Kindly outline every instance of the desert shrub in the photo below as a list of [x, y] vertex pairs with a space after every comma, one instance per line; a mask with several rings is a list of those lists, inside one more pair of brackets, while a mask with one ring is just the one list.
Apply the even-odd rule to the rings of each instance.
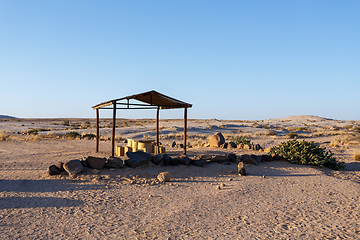
[[321, 148], [312, 141], [310, 142], [303, 140], [304, 141], [290, 140], [282, 143], [280, 145], [272, 147], [269, 154], [274, 154], [278, 155], [292, 163], [307, 165], [313, 165], [321, 167], [325, 166], [331, 169], [338, 170], [342, 170], [345, 166], [345, 162], [339, 162], [333, 157], [333, 153], [330, 151], [325, 151], [325, 148]]
[[96, 135], [92, 133], [87, 133], [83, 135], [82, 134], [82, 138], [86, 139], [90, 139], [89, 140], [97, 137], [96, 136]]
[[62, 125], [67, 126], [69, 126], [70, 125], [68, 120], [64, 120], [62, 124]]
[[356, 161], [360, 161], [360, 150], [354, 150], [353, 155], [354, 160]]
[[359, 133], [360, 133], [360, 127], [355, 127], [354, 130]]
[[66, 138], [70, 139], [74, 139], [81, 136], [78, 132], [74, 131], [69, 131], [71, 132], [66, 132], [64, 136]]
[[241, 144], [241, 143], [245, 145], [249, 145], [251, 147], [253, 145], [249, 139], [248, 141], [245, 137], [241, 136], [238, 136], [234, 138], [233, 137], [232, 142], [235, 143], [237, 145]]
[[271, 130], [269, 130], [265, 132], [265, 135], [270, 136], [276, 136], [277, 135], [275, 131]]
[[296, 131], [307, 131], [309, 130], [305, 127], [300, 127], [296, 128]]
[[0, 131], [0, 141], [5, 141], [9, 136], [4, 132], [6, 131], [2, 131], [1, 133]]
[[32, 134], [37, 135], [39, 131], [38, 129], [31, 129], [25, 132], [28, 134]]
[[291, 138], [291, 139], [299, 136], [298, 135], [298, 134], [291, 132], [286, 135], [287, 138]]

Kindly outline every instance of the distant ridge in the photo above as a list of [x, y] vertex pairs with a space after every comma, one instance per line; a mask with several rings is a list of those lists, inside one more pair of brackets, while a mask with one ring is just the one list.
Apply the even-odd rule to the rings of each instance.
[[0, 119], [15, 119], [16, 117], [5, 115], [0, 115]]

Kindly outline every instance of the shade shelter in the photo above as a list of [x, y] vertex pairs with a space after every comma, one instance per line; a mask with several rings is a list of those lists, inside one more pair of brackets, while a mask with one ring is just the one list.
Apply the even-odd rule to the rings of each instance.
[[[98, 104], [92, 107], [96, 112], [96, 152], [100, 151], [99, 150], [99, 140], [100, 136], [99, 131], [99, 109], [113, 109], [112, 126], [112, 156], [114, 156], [115, 144], [115, 137], [116, 115], [116, 109], [157, 109], [156, 120], [156, 146], [159, 146], [159, 111], [163, 109], [173, 109], [184, 108], [184, 154], [186, 154], [186, 147], [187, 125], [187, 109], [192, 107], [192, 104], [187, 103], [170, 97], [153, 90], [147, 92], [133, 95], [117, 99], [112, 100]], [[136, 100], [141, 103], [131, 103], [130, 100]]]

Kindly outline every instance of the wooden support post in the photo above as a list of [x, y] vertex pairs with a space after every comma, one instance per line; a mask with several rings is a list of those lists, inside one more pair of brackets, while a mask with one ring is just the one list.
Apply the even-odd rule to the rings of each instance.
[[113, 114], [112, 129], [112, 157], [114, 157], [115, 143], [115, 135], [116, 119], [116, 102], [113, 102]]
[[157, 109], [156, 122], [156, 146], [159, 146], [159, 111], [160, 109], [158, 105]]
[[184, 155], [186, 155], [186, 151], [187, 141], [186, 142], [187, 136], [187, 108], [185, 105], [184, 112]]
[[96, 152], [100, 151], [99, 150], [99, 140], [100, 136], [99, 131], [99, 109], [96, 109]]

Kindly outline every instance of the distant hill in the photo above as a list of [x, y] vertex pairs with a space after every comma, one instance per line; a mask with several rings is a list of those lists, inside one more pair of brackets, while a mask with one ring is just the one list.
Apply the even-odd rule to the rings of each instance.
[[0, 115], [0, 119], [15, 119], [16, 117], [5, 115]]

